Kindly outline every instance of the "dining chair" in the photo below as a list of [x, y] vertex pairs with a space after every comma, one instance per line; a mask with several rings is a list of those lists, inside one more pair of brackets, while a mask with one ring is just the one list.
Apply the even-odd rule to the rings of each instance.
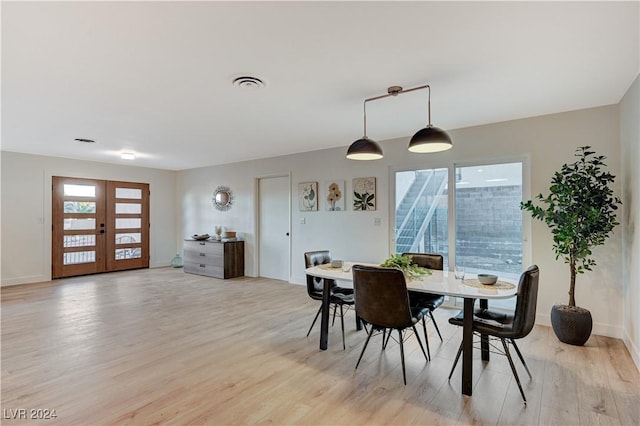
[[359, 358], [355, 368], [357, 369], [369, 342], [374, 332], [383, 332], [383, 347], [386, 346], [384, 334], [388, 328], [390, 335], [393, 329], [398, 331], [398, 341], [400, 348], [403, 377], [404, 384], [406, 385], [406, 379], [404, 353], [404, 335], [406, 330], [411, 328], [427, 361], [429, 360], [416, 329], [414, 325], [422, 319], [422, 309], [410, 307], [405, 277], [402, 271], [390, 268], [382, 268], [359, 265], [352, 266], [355, 295], [355, 304], [356, 314], [364, 321], [370, 325], [370, 329]]
[[[443, 340], [439, 328], [432, 312], [444, 303], [445, 297], [442, 295], [409, 290], [409, 297], [411, 306], [424, 308], [422, 324], [428, 356], [431, 358], [426, 325], [427, 313], [431, 320], [442, 343]], [[416, 265], [425, 268], [433, 270], [444, 270], [444, 261], [443, 256], [439, 254], [421, 253], [404, 253], [401, 255], [411, 257], [411, 262]]]
[[[507, 358], [525, 404], [527, 400], [508, 347], [508, 342], [512, 345], [531, 379], [532, 377], [528, 367], [515, 341], [525, 337], [530, 333], [534, 325], [536, 312], [539, 275], [539, 269], [537, 265], [532, 265], [522, 274], [519, 281], [515, 310], [509, 313], [505, 313], [486, 309], [479, 309], [474, 312], [473, 325], [473, 333], [494, 337], [502, 341], [503, 353]], [[451, 324], [463, 326], [463, 311], [448, 320]], [[460, 357], [462, 350], [461, 343], [449, 376], [451, 378]]]
[[[344, 318], [345, 312], [342, 306], [347, 306], [347, 312], [354, 303], [354, 290], [350, 288], [339, 287], [334, 280], [330, 280], [330, 286], [331, 290], [330, 297], [330, 303], [333, 310], [333, 317], [332, 326], [335, 321], [336, 313], [339, 311], [341, 322], [343, 349], [346, 349], [344, 330]], [[331, 254], [329, 250], [320, 250], [318, 251], [304, 252], [305, 264], [306, 268], [331, 263]], [[323, 279], [318, 277], [306, 276], [308, 294], [312, 299], [322, 301], [323, 297]], [[322, 304], [321, 304], [308, 331], [307, 336], [308, 337], [322, 310]]]

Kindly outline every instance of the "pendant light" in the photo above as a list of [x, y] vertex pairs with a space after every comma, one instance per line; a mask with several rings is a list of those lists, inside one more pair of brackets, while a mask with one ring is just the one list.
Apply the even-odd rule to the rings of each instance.
[[392, 86], [388, 88], [388, 93], [380, 96], [365, 99], [364, 104], [364, 136], [350, 145], [346, 158], [357, 160], [373, 160], [383, 158], [383, 154], [380, 147], [377, 143], [366, 136], [366, 102], [400, 94], [428, 88], [428, 122], [426, 127], [416, 132], [410, 140], [408, 151], [416, 153], [431, 153], [443, 151], [452, 148], [452, 141], [448, 134], [442, 129], [435, 127], [431, 124], [430, 85], [424, 85], [405, 90], [399, 86]]
[[383, 158], [383, 153], [381, 148], [378, 143], [372, 140], [367, 137], [366, 118], [366, 102], [371, 99], [364, 100], [364, 134], [362, 138], [352, 143], [349, 148], [346, 157], [353, 160], [375, 160]]
[[443, 151], [452, 148], [452, 141], [448, 134], [442, 129], [435, 127], [431, 124], [430, 86], [426, 85], [412, 90], [416, 90], [424, 87], [428, 88], [428, 125], [414, 134], [410, 141], [408, 149], [410, 152], [419, 153], [431, 153]]

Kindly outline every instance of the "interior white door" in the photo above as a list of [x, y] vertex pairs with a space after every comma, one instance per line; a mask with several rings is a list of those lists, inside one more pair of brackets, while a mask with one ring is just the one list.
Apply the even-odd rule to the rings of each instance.
[[275, 177], [259, 178], [259, 200], [259, 276], [287, 281], [290, 279], [290, 187], [288, 175]]

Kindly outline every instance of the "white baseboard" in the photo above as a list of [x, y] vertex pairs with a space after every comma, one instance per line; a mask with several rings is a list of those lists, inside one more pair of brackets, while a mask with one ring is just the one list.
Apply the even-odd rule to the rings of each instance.
[[631, 336], [626, 332], [623, 339], [622, 339], [632, 358], [637, 368], [640, 372], [640, 348], [636, 344], [631, 338]]
[[48, 281], [52, 280], [50, 276], [38, 275], [34, 275], [30, 276], [27, 276], [8, 279], [2, 279], [0, 282], [0, 287], [4, 287], [25, 284]]
[[[593, 325], [592, 334], [622, 339], [623, 335], [623, 331], [621, 327], [615, 326], [608, 324], [598, 323], [594, 322]], [[543, 325], [551, 327], [550, 315], [545, 313], [537, 313], [536, 318], [536, 324]]]

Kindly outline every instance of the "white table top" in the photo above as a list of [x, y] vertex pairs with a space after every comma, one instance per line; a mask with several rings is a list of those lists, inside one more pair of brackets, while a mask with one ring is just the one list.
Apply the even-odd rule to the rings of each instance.
[[[466, 298], [489, 299], [496, 299], [509, 298], [515, 296], [517, 292], [517, 283], [513, 283], [515, 287], [511, 289], [493, 288], [484, 285], [482, 288], [465, 285], [463, 281], [457, 279], [446, 271], [432, 270], [432, 274], [423, 276], [416, 280], [407, 281], [407, 288], [412, 290], [423, 291], [431, 293]], [[306, 274], [314, 276], [342, 281], [353, 282], [353, 274], [351, 268], [354, 264], [359, 264], [367, 266], [380, 266], [376, 264], [352, 262], [344, 262], [344, 268], [328, 268], [329, 265], [315, 266], [305, 270]], [[500, 279], [502, 281], [510, 282], [510, 280]], [[475, 276], [469, 276], [469, 278], [475, 278]]]

